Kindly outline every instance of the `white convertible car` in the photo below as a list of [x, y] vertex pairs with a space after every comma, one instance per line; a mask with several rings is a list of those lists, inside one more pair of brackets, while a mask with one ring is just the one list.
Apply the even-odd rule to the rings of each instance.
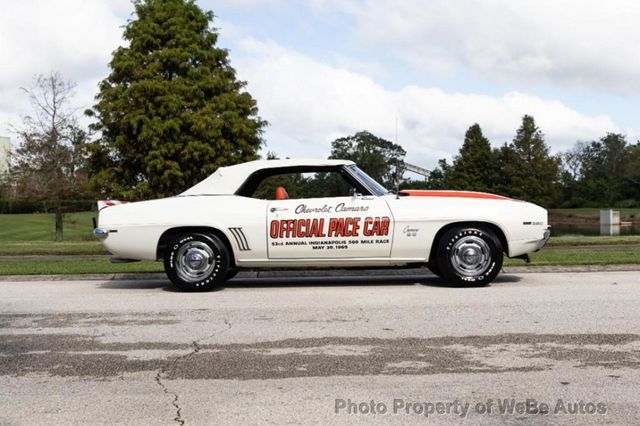
[[528, 260], [528, 254], [543, 247], [550, 235], [546, 210], [534, 204], [493, 194], [463, 191], [405, 190], [392, 194], [350, 161], [289, 159], [254, 161], [219, 169], [213, 174], [178, 196], [133, 203], [99, 201], [99, 221], [94, 233], [115, 257], [112, 261], [161, 260], [172, 283], [182, 290], [199, 291], [214, 289], [243, 268], [322, 268], [426, 266], [452, 284], [476, 286], [489, 284], [501, 270], [504, 256]]

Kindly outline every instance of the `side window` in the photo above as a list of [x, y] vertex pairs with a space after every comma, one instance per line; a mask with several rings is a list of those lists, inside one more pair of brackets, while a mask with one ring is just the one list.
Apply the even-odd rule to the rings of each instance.
[[285, 173], [268, 176], [259, 183], [256, 189], [251, 196], [253, 198], [269, 200], [280, 199], [277, 193], [282, 190], [277, 188], [284, 188], [289, 199], [314, 198], [339, 197], [348, 196], [352, 194], [355, 189], [344, 177], [340, 172], [334, 171], [328, 172], [306, 173]]

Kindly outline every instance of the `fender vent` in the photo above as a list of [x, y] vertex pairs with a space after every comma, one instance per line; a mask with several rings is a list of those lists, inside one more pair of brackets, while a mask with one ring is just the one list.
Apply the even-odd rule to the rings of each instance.
[[233, 228], [229, 228], [235, 239], [240, 250], [241, 251], [249, 251], [251, 250], [249, 246], [248, 241], [241, 227], [231, 227]]

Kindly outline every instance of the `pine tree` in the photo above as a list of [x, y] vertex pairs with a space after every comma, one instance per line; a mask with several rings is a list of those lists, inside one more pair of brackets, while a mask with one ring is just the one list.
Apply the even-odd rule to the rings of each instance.
[[95, 106], [86, 113], [98, 119], [92, 128], [100, 133], [102, 137], [93, 145], [91, 185], [105, 196], [121, 196], [133, 199], [174, 195], [203, 179], [219, 167], [255, 159], [262, 142], [261, 135], [266, 122], [259, 118], [255, 100], [244, 90], [246, 83], [238, 80], [228, 58], [227, 51], [216, 46], [218, 35], [212, 27], [213, 13], [201, 10], [193, 0], [139, 0], [134, 3], [136, 17], [125, 26], [124, 37], [129, 45], [116, 49], [110, 62], [111, 74], [100, 83]]
[[449, 170], [448, 179], [452, 189], [468, 190], [489, 192], [496, 191], [498, 168], [497, 159], [491, 148], [490, 142], [483, 134], [481, 128], [478, 124], [474, 124], [466, 131], [464, 142], [454, 160], [452, 165]]
[[533, 116], [525, 115], [512, 143], [502, 148], [502, 170], [505, 179], [504, 190], [508, 195], [544, 206], [551, 206], [555, 201], [558, 182], [560, 178], [560, 157], [550, 155], [542, 133], [536, 125]]

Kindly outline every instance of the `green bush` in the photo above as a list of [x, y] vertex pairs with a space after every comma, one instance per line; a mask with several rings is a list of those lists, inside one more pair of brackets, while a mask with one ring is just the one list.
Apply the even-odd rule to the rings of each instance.
[[640, 207], [640, 201], [633, 199], [626, 199], [616, 203], [616, 207], [621, 208], [635, 208]]

